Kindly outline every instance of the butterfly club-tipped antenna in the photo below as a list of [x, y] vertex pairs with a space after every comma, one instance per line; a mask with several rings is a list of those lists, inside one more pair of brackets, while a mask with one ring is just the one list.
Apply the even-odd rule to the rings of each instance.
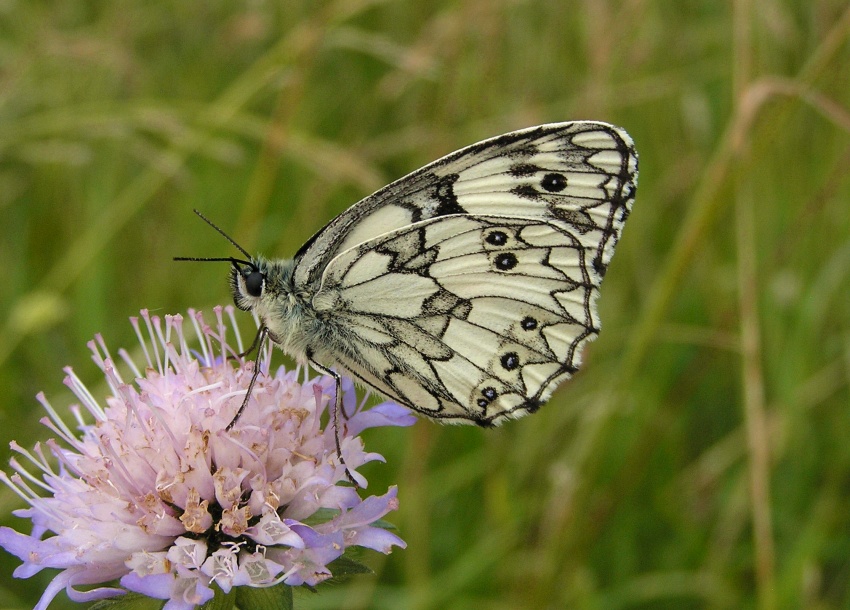
[[233, 257], [174, 257], [173, 260], [178, 261], [209, 262], [229, 262], [235, 265], [242, 264], [250, 267], [256, 271], [256, 265], [251, 261], [252, 257], [248, 252], [229, 235], [197, 209], [193, 209], [193, 212], [235, 247], [246, 258], [240, 259]]
[[[234, 257], [174, 257], [174, 261], [211, 262], [230, 262], [234, 269], [243, 276], [249, 293], [259, 297], [265, 277], [246, 250], [224, 231], [198, 210], [194, 209], [194, 213], [226, 239], [245, 256], [244, 260]], [[246, 267], [251, 272], [245, 273], [240, 265]], [[240, 356], [243, 356], [251, 352], [253, 348], [250, 348]], [[252, 346], [258, 343], [256, 338]]]

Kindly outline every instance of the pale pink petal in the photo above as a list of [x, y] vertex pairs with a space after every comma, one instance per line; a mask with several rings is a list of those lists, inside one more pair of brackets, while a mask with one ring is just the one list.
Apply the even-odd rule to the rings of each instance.
[[[331, 576], [328, 564], [354, 545], [386, 552], [405, 544], [396, 535], [370, 524], [397, 508], [395, 487], [380, 497], [362, 498], [350, 484], [341, 457], [364, 489], [367, 482], [355, 468], [383, 457], [366, 451], [358, 433], [367, 427], [411, 424], [409, 412], [388, 402], [364, 411], [348, 378], [342, 384], [344, 412], [339, 432], [342, 456], [337, 455], [334, 427], [322, 428], [322, 418], [333, 405], [334, 381], [326, 376], [300, 383], [304, 375], [281, 368], [259, 376], [244, 413], [231, 431], [226, 428], [244, 399], [255, 363], [233, 361], [237, 350], [223, 340], [227, 331], [222, 308], [216, 308], [214, 324], [192, 311], [185, 325], [181, 316], [153, 316], [144, 311], [133, 323], [142, 342], [145, 362], [130, 362], [127, 351], [118, 351], [124, 362], [115, 363], [100, 336], [90, 343], [94, 361], [101, 369], [112, 393], [100, 399], [92, 394], [69, 367], [65, 382], [80, 404], [71, 408], [88, 423], [66, 422], [41, 394], [38, 398], [49, 414], [43, 420], [57, 438], [28, 451], [13, 443], [12, 476], [0, 472], [0, 478], [30, 506], [14, 513], [32, 523], [31, 536], [0, 526], [0, 546], [22, 560], [14, 575], [25, 579], [48, 567], [60, 570], [46, 589], [36, 609], [43, 610], [63, 588], [73, 600], [88, 601], [131, 591], [165, 601], [165, 610], [190, 610], [213, 598], [212, 582], [226, 591], [238, 586], [315, 585]], [[123, 589], [103, 587], [79, 591], [73, 587], [96, 585], [118, 579]], [[183, 330], [195, 327], [200, 348], [191, 348]], [[309, 518], [315, 527], [300, 523]]]

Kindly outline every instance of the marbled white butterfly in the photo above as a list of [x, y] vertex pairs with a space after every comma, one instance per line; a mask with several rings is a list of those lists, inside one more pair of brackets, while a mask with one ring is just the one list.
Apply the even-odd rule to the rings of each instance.
[[543, 125], [512, 132], [465, 147], [396, 181], [350, 207], [320, 230], [289, 261], [253, 257], [234, 243], [247, 258], [203, 259], [231, 261], [231, 287], [237, 308], [256, 313], [261, 322], [260, 345], [267, 336], [285, 352], [340, 380], [328, 367], [335, 365], [363, 384], [429, 418], [445, 422], [492, 425], [536, 411], [558, 385], [578, 371], [583, 345], [597, 336], [600, 326], [595, 305], [600, 285], [634, 201], [637, 176], [637, 154], [626, 131], [602, 122], [568, 122]]

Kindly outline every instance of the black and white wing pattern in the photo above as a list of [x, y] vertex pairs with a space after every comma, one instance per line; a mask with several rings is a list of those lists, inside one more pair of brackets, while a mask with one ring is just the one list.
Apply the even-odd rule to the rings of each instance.
[[333, 258], [342, 252], [388, 232], [404, 228], [418, 222], [448, 215], [493, 215], [531, 218], [554, 223], [582, 236], [584, 243], [596, 247], [592, 262], [603, 275], [634, 200], [637, 176], [637, 156], [632, 140], [624, 130], [603, 122], [582, 121], [542, 125], [497, 136], [456, 151], [392, 183], [344, 211], [304, 244], [295, 257], [294, 284], [299, 289], [317, 286], [323, 272]]
[[313, 351], [320, 360], [333, 360], [365, 384], [427, 416], [441, 421], [490, 425], [534, 411], [580, 366], [582, 346], [600, 332], [595, 306], [599, 287], [634, 199], [638, 160], [631, 140], [623, 130], [603, 123], [582, 122], [546, 125], [503, 135], [458, 151], [394, 183], [350, 208], [313, 237], [295, 258], [294, 285], [312, 296], [312, 309], [326, 327], [327, 343]]

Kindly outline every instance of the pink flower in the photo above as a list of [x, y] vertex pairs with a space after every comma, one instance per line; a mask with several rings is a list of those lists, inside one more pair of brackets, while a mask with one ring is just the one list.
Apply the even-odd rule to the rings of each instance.
[[[59, 463], [55, 467], [40, 443], [30, 452], [13, 443], [12, 447], [21, 457], [10, 462], [16, 474], [0, 478], [30, 505], [14, 514], [32, 520], [32, 535], [0, 527], [0, 546], [24, 561], [14, 575], [25, 579], [45, 568], [61, 569], [35, 608], [43, 610], [63, 587], [75, 601], [89, 601], [132, 591], [167, 601], [165, 610], [190, 609], [214, 597], [213, 581], [225, 592], [237, 586], [315, 585], [331, 576], [329, 564], [354, 545], [386, 552], [406, 544], [391, 531], [371, 525], [398, 506], [395, 486], [382, 495], [363, 498], [347, 483], [345, 468], [336, 452], [333, 426], [323, 428], [320, 419], [335, 391], [329, 377], [299, 381], [299, 372], [281, 369], [259, 376], [244, 413], [230, 432], [225, 429], [244, 398], [254, 363], [232, 358], [243, 348], [237, 332], [235, 349], [227, 343], [224, 312], [233, 324], [232, 308], [216, 308], [216, 329], [208, 327], [200, 314], [189, 313], [200, 343], [199, 354], [190, 350], [179, 314], [161, 319], [142, 311], [147, 341], [137, 319], [132, 319], [146, 360], [143, 373], [123, 349], [118, 353], [136, 381], [124, 381], [100, 336], [88, 344], [111, 389], [111, 395], [99, 403], [68, 367], [65, 382], [81, 403], [71, 408], [79, 434], [75, 433], [41, 394], [37, 397], [50, 415], [42, 421], [63, 441], [47, 440], [46, 447]], [[363, 489], [368, 484], [356, 468], [382, 456], [366, 452], [358, 433], [369, 426], [413, 424], [413, 415], [395, 403], [383, 403], [365, 411], [357, 402], [350, 379], [343, 383], [345, 412], [339, 433], [343, 460]], [[82, 592], [74, 586], [103, 584], [117, 578], [122, 587], [100, 587]], [[85, 411], [94, 423], [85, 423]]]

